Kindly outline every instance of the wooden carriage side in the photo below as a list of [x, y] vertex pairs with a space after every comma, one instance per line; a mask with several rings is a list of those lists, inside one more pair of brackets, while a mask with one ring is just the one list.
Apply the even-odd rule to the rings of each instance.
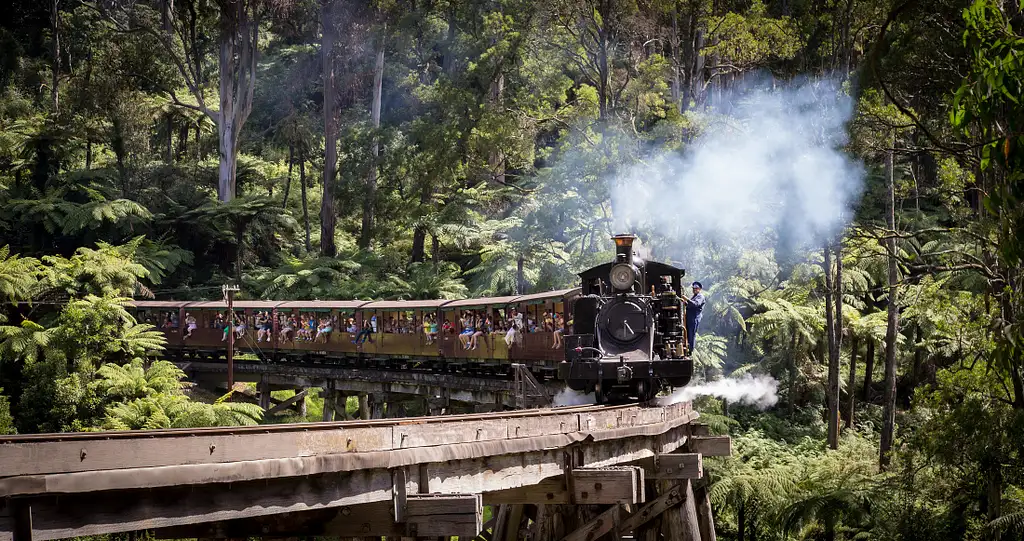
[[[348, 333], [348, 322], [351, 318], [359, 329], [362, 323], [360, 308], [370, 301], [328, 300], [326, 301], [287, 301], [277, 307], [277, 313], [287, 319], [286, 325], [292, 329], [284, 334], [279, 321], [275, 321], [276, 346], [279, 351], [286, 352], [322, 351], [331, 353], [352, 354], [358, 351], [355, 343], [356, 333]], [[316, 340], [316, 328], [321, 318], [331, 318], [333, 327], [326, 339]], [[309, 324], [310, 317], [315, 322], [311, 334]], [[300, 324], [308, 333], [301, 333], [299, 329]]]
[[[157, 330], [163, 334], [167, 342], [167, 348], [181, 348], [186, 330], [185, 320], [187, 312], [186, 307], [195, 302], [186, 301], [133, 300], [125, 306], [133, 312], [138, 322], [152, 324]], [[165, 316], [172, 312], [177, 319], [177, 326], [165, 325]]]
[[[229, 318], [226, 300], [192, 302], [185, 310], [196, 318], [198, 328], [193, 332], [191, 337], [183, 340], [183, 345], [190, 348], [213, 349], [225, 348], [226, 338], [223, 326]], [[258, 331], [256, 327], [257, 314], [267, 312], [272, 320], [276, 307], [286, 301], [238, 300], [233, 302], [235, 317], [234, 324], [244, 323], [245, 327], [242, 337], [235, 340], [235, 348], [239, 351], [252, 351], [258, 354], [273, 351], [276, 347], [276, 332], [272, 331], [270, 336], [257, 343]]]
[[447, 300], [400, 300], [398, 301], [378, 301], [367, 303], [360, 308], [363, 318], [368, 319], [376, 317], [376, 331], [373, 335], [374, 343], [364, 342], [360, 351], [400, 357], [437, 357], [439, 353], [439, 344], [429, 340], [423, 329], [422, 323], [425, 316], [437, 317], [439, 309]]
[[[509, 352], [504, 337], [504, 332], [498, 330], [500, 321], [506, 319], [508, 310], [520, 296], [503, 296], [497, 297], [473, 298], [449, 301], [441, 307], [442, 319], [451, 321], [454, 326], [454, 332], [442, 334], [442, 350], [446, 358], [456, 359], [492, 360], [505, 361], [509, 359]], [[477, 349], [465, 349], [458, 338], [465, 329], [462, 323], [462, 317], [467, 313], [491, 319], [491, 331], [477, 336]]]
[[562, 315], [567, 325], [572, 318], [572, 302], [580, 293], [580, 288], [565, 289], [520, 296], [515, 301], [517, 308], [524, 317], [524, 322], [531, 319], [537, 323], [537, 331], [523, 333], [521, 344], [515, 344], [510, 352], [510, 358], [514, 360], [539, 361], [547, 361], [551, 366], [564, 359], [564, 348], [552, 348], [555, 339], [552, 332], [543, 330], [544, 312], [555, 312]]

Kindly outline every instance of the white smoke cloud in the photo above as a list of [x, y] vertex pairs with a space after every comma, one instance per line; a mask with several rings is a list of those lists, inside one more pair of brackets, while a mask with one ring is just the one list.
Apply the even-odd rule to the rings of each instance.
[[574, 390], [568, 387], [566, 387], [554, 396], [552, 400], [554, 407], [565, 406], [589, 405], [596, 404], [596, 397], [594, 393], [585, 394]]
[[845, 126], [853, 111], [853, 101], [832, 82], [819, 80], [768, 89], [750, 89], [726, 101], [719, 110], [728, 116], [710, 127], [680, 154], [664, 154], [623, 171], [611, 183], [612, 205], [617, 231], [653, 230], [666, 239], [735, 241], [747, 246], [756, 239], [773, 238], [793, 247], [819, 241], [840, 231], [851, 216], [849, 210], [862, 191], [863, 167], [841, 151], [847, 140]]
[[762, 410], [774, 406], [778, 401], [777, 391], [779, 384], [773, 377], [764, 375], [755, 377], [748, 373], [738, 378], [726, 378], [698, 385], [691, 385], [673, 392], [669, 397], [658, 400], [664, 404], [674, 404], [679, 402], [690, 401], [700, 396], [713, 396], [724, 399], [730, 402], [752, 405]]

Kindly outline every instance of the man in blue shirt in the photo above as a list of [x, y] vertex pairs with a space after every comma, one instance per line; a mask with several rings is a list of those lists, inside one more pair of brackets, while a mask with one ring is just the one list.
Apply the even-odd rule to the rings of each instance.
[[688, 344], [687, 350], [691, 355], [695, 345], [695, 341], [698, 327], [702, 317], [702, 313], [705, 303], [705, 298], [702, 293], [702, 283], [694, 281], [692, 286], [693, 297], [689, 297], [681, 295], [686, 303], [686, 336]]

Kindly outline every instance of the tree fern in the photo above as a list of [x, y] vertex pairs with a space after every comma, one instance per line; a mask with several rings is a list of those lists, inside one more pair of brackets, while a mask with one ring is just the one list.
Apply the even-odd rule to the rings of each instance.
[[9, 245], [0, 247], [0, 302], [15, 302], [21, 300], [31, 299], [39, 286], [39, 278], [41, 271], [39, 261], [33, 258], [26, 258], [11, 254]]

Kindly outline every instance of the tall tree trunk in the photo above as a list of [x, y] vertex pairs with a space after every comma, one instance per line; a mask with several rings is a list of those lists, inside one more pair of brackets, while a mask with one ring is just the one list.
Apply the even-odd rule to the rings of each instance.
[[885, 383], [883, 413], [883, 425], [880, 442], [879, 459], [880, 469], [885, 470], [890, 463], [890, 453], [893, 443], [894, 435], [896, 400], [896, 347], [899, 315], [898, 310], [898, 272], [896, 258], [895, 192], [894, 177], [893, 150], [887, 152], [886, 167], [889, 191], [887, 201], [887, 222], [888, 232], [886, 242], [888, 254], [888, 288], [887, 329], [885, 343]]
[[521, 295], [525, 293], [526, 288], [524, 272], [524, 268], [525, 262], [524, 258], [521, 254], [517, 260], [517, 271], [516, 275], [517, 285], [517, 293]]
[[434, 269], [436, 271], [440, 261], [440, 246], [439, 239], [436, 234], [432, 234], [431, 237], [432, 241], [431, 248], [431, 258]]
[[161, 17], [162, 27], [165, 33], [170, 34], [173, 32], [172, 22], [174, 7], [174, 0], [161, 0]]
[[602, 121], [607, 119], [609, 105], [610, 83], [610, 74], [608, 64], [608, 39], [606, 29], [598, 27], [597, 30], [598, 35], [599, 71], [599, 114]]
[[745, 541], [746, 517], [746, 513], [745, 504], [742, 502], [739, 503], [737, 514], [737, 541]]
[[858, 350], [858, 340], [856, 335], [852, 335], [850, 347], [850, 366], [848, 378], [847, 406], [845, 414], [844, 427], [848, 429], [852, 427], [856, 392], [855, 385], [856, 365]]
[[302, 207], [305, 237], [305, 248], [307, 253], [311, 253], [310, 232], [310, 228], [307, 197], [307, 187], [305, 171], [305, 146], [299, 145], [299, 165]]
[[875, 358], [875, 342], [873, 338], [869, 336], [867, 338], [867, 347], [865, 359], [865, 374], [862, 393], [862, 401], [868, 403], [870, 399], [870, 390], [872, 381]]
[[251, 112], [255, 83], [259, 38], [258, 0], [220, 0], [219, 73], [220, 111], [210, 114], [217, 124], [219, 138], [218, 197], [221, 202], [229, 202], [235, 197], [237, 160], [240, 133]]
[[796, 398], [796, 389], [798, 376], [797, 355], [798, 335], [794, 328], [792, 332], [790, 344], [790, 353], [788, 356], [789, 380], [788, 384], [789, 390], [788, 395], [788, 411], [791, 415], [795, 412]]
[[292, 174], [294, 161], [294, 144], [290, 144], [288, 154], [288, 169], [282, 202], [282, 208], [287, 209], [288, 198], [290, 191], [290, 186], [292, 178]]
[[839, 355], [836, 332], [837, 328], [834, 307], [834, 286], [832, 264], [832, 247], [830, 242], [826, 242], [824, 249], [824, 256], [825, 302], [826, 330], [828, 349], [828, 373], [826, 395], [828, 407], [827, 434], [827, 441], [830, 448], [838, 449], [838, 408], [839, 398], [837, 393], [839, 380]]
[[704, 31], [699, 20], [699, 3], [690, 2], [690, 32], [688, 44], [688, 48], [690, 55], [690, 61], [687, 67], [690, 71], [689, 78], [689, 99], [698, 104], [703, 103], [704, 89], [704, 73], [705, 61], [702, 53], [705, 43]]
[[672, 36], [671, 41], [673, 65], [672, 68], [672, 85], [671, 89], [672, 97], [674, 103], [680, 113], [683, 112], [681, 84], [681, 71], [679, 50], [681, 41], [679, 35], [678, 14], [679, 0], [673, 0], [672, 13]]
[[454, 48], [456, 40], [456, 19], [457, 15], [453, 3], [449, 9], [447, 17], [447, 34], [445, 44], [445, 52], [442, 61], [442, 71], [449, 76], [453, 71], [455, 66], [455, 57]]
[[[420, 225], [415, 228], [411, 253], [411, 262], [415, 263], [424, 261], [425, 257], [425, 242], [427, 231], [423, 225]], [[428, 181], [424, 181], [421, 191], [420, 198], [420, 208], [425, 209], [430, 200], [430, 186]]]
[[191, 125], [186, 121], [181, 124], [179, 128], [177, 149], [176, 152], [176, 160], [181, 161], [187, 154], [187, 147]]
[[843, 235], [840, 231], [835, 245], [836, 273], [833, 288], [835, 307], [835, 380], [833, 387], [836, 400], [836, 410], [835, 414], [837, 438], [839, 431], [839, 422], [841, 411], [840, 397], [841, 357], [844, 331], [843, 308], [843, 266], [842, 262], [843, 240]]
[[59, 76], [62, 62], [61, 57], [60, 26], [59, 8], [61, 0], [51, 0], [51, 7], [50, 18], [52, 37], [52, 63], [51, 86], [51, 98], [52, 114], [56, 115], [59, 111]]
[[321, 227], [320, 256], [333, 257], [337, 254], [335, 239], [336, 224], [335, 195], [335, 184], [337, 173], [338, 153], [338, 133], [336, 113], [336, 75], [334, 65], [334, 50], [337, 29], [333, 14], [335, 0], [322, 0], [321, 9], [321, 18], [323, 26], [322, 41], [322, 51], [324, 98], [323, 106], [325, 141], [325, 158], [323, 170], [322, 195], [320, 215]]
[[921, 344], [923, 339], [921, 325], [914, 325], [914, 337], [915, 337], [913, 346], [914, 350], [913, 356], [912, 375], [912, 390], [917, 388], [921, 382], [921, 375], [924, 349]]
[[231, 89], [235, 69], [234, 44], [231, 36], [221, 36], [219, 62], [220, 68], [220, 106], [218, 128], [218, 197], [221, 202], [229, 202], [234, 198], [236, 191], [235, 187], [237, 163], [236, 145], [237, 139], [237, 127], [235, 123], [235, 96]]
[[[499, 147], [494, 147], [489, 151], [488, 160], [489, 169], [488, 173], [491, 180], [501, 184], [505, 184], [505, 174], [504, 157]], [[492, 106], [500, 110], [501, 104], [502, 103], [505, 80], [504, 74], [499, 72], [491, 83], [489, 95], [490, 101]]]
[[87, 170], [91, 169], [92, 161], [92, 140], [87, 138], [86, 146], [85, 169]]
[[371, 148], [371, 161], [366, 184], [366, 189], [363, 209], [362, 228], [359, 243], [360, 248], [370, 249], [372, 243], [377, 189], [377, 173], [379, 153], [379, 134], [381, 109], [385, 46], [386, 46], [386, 22], [382, 28], [376, 56], [374, 83], [371, 110], [371, 121], [374, 132]]
[[165, 138], [165, 145], [164, 160], [166, 164], [171, 164], [173, 160], [173, 132], [174, 130], [173, 115], [168, 113], [165, 117], [165, 125], [166, 129]]

